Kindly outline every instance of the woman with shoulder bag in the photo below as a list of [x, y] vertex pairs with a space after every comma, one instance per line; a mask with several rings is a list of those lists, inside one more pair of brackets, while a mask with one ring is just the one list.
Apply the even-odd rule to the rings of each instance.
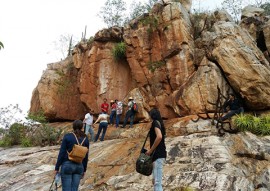
[[77, 191], [79, 186], [80, 181], [83, 177], [85, 173], [87, 168], [88, 156], [88, 151], [81, 163], [74, 162], [70, 160], [69, 159], [68, 152], [69, 154], [72, 150], [74, 145], [79, 143], [80, 144], [85, 147], [89, 148], [89, 141], [86, 135], [84, 134], [83, 129], [83, 122], [80, 120], [75, 120], [73, 123], [73, 131], [72, 133], [68, 133], [64, 136], [58, 156], [57, 162], [55, 168], [56, 175], [59, 171], [60, 165], [61, 167], [61, 172], [60, 170], [62, 185], [62, 190], [65, 191]]
[[159, 111], [157, 108], [153, 108], [150, 112], [150, 116], [153, 121], [150, 130], [150, 150], [146, 151], [145, 155], [154, 155], [152, 156], [153, 166], [153, 172], [152, 170], [153, 177], [154, 191], [162, 191], [162, 185], [163, 167], [167, 155], [166, 151], [165, 140], [165, 136], [166, 134], [164, 125]]

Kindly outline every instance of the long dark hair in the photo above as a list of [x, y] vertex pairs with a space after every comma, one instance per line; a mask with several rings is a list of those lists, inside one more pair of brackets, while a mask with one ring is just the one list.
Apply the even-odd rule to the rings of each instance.
[[160, 113], [158, 109], [156, 108], [152, 108], [154, 109], [151, 109], [149, 113], [151, 118], [154, 120], [156, 120], [160, 122], [162, 128], [160, 129], [162, 130], [164, 135], [166, 135], [166, 132], [164, 124]]
[[82, 138], [86, 136], [84, 132], [82, 130], [83, 126], [83, 122], [80, 120], [75, 120], [73, 123], [73, 128], [74, 132], [77, 137], [78, 138], [82, 137]]

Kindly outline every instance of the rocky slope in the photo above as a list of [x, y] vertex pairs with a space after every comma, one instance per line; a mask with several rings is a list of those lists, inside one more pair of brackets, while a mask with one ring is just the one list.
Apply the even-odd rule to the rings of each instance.
[[[179, 190], [183, 188], [189, 187], [195, 190], [212, 191], [226, 191], [239, 190], [252, 191], [257, 190], [262, 191], [266, 191], [270, 189], [269, 175], [270, 171], [270, 165], [269, 161], [270, 157], [270, 137], [257, 137], [250, 133], [227, 134], [222, 137], [217, 136], [216, 128], [211, 126], [211, 122], [207, 120], [201, 120], [195, 123], [190, 120], [191, 116], [179, 119], [167, 120], [165, 123], [167, 130], [166, 144], [168, 155], [164, 169], [164, 173], [163, 180], [164, 190]], [[143, 124], [137, 125], [131, 129], [116, 129], [110, 126], [104, 142], [97, 142], [90, 145], [90, 152], [87, 172], [80, 185], [80, 190], [84, 191], [93, 190], [99, 191], [102, 190], [106, 191], [121, 190], [147, 191], [152, 189], [151, 176], [147, 177], [139, 174], [135, 171], [135, 162], [137, 158], [145, 137], [150, 126], [149, 122]], [[17, 148], [4, 149], [0, 149], [0, 190], [10, 191], [21, 190], [49, 190], [53, 177], [53, 171], [59, 149], [59, 145], [49, 147]], [[56, 123], [52, 124], [57, 128], [65, 125]]]
[[[115, 27], [98, 31], [93, 41], [77, 43], [72, 56], [63, 61], [49, 64], [33, 93], [30, 110], [32, 114], [42, 109], [50, 122], [83, 119], [85, 113], [91, 108], [97, 115], [100, 111], [100, 105], [105, 96], [108, 100], [115, 99], [126, 101], [129, 96], [133, 96], [139, 106], [135, 128], [126, 130], [109, 127], [105, 141], [91, 144], [87, 174], [81, 182], [80, 190], [152, 190], [151, 177], [145, 177], [135, 172], [135, 162], [144, 138], [149, 128], [149, 103], [155, 102], [166, 122], [167, 135], [166, 140], [168, 156], [164, 171], [163, 183], [165, 190], [180, 190], [180, 188], [191, 187], [197, 190], [211, 191], [244, 190], [251, 191], [256, 190], [263, 191], [270, 190], [269, 171], [270, 137], [258, 137], [250, 133], [225, 134], [223, 137], [217, 136], [217, 131], [208, 120], [200, 120], [196, 123], [191, 120], [193, 114], [204, 113], [215, 109], [211, 103], [217, 100], [219, 88], [226, 97], [230, 91], [243, 99], [245, 110], [260, 112], [270, 109], [270, 67], [269, 63], [270, 43], [270, 18], [263, 15], [263, 10], [250, 7], [245, 8], [239, 25], [235, 24], [225, 11], [217, 11], [209, 15], [205, 14], [195, 15], [190, 14], [191, 1], [183, 0], [179, 2], [164, 0], [162, 4], [156, 4], [150, 12], [135, 19], [123, 28]], [[53, 177], [53, 170], [59, 147], [47, 147], [2, 149], [0, 157], [0, 190], [48, 190]], [[121, 60], [114, 60], [111, 50], [120, 42], [126, 43], [126, 58]], [[61, 128], [63, 124], [54, 123], [55, 128]]]

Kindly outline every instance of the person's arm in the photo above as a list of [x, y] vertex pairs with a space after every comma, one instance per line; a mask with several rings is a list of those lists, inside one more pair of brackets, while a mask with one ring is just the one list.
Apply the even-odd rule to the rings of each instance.
[[228, 100], [224, 103], [223, 107], [223, 111], [226, 112], [228, 110], [226, 108], [228, 107], [230, 100]]
[[159, 144], [160, 143], [162, 139], [162, 135], [161, 130], [157, 127], [155, 127], [155, 130], [156, 138], [151, 148], [146, 152], [147, 153], [145, 154], [150, 156]]
[[94, 125], [98, 122], [99, 122], [101, 118], [100, 115], [99, 115], [97, 120], [95, 121], [93, 125]]
[[56, 173], [59, 172], [59, 169], [63, 162], [64, 157], [67, 151], [67, 146], [66, 148], [67, 142], [67, 135], [65, 135], [62, 142], [59, 152], [57, 162], [55, 166], [55, 171]]

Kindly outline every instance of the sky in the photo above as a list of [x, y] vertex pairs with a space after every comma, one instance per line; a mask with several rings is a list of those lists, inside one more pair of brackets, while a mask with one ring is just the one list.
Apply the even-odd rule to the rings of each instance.
[[[0, 3], [1, 10], [0, 23], [0, 40], [4, 45], [4, 49], [0, 49], [0, 91], [0, 108], [8, 106], [10, 104], [18, 104], [25, 114], [30, 108], [32, 93], [48, 64], [58, 61], [63, 57], [53, 44], [60, 39], [60, 35], [72, 35], [80, 39], [86, 25], [87, 27], [86, 37], [94, 36], [94, 34], [106, 26], [97, 15], [106, 0], [16, 0], [2, 0]], [[206, 9], [213, 9], [219, 6], [222, 0], [200, 0], [202, 6]], [[130, 4], [132, 0], [125, 0], [126, 4]]]

